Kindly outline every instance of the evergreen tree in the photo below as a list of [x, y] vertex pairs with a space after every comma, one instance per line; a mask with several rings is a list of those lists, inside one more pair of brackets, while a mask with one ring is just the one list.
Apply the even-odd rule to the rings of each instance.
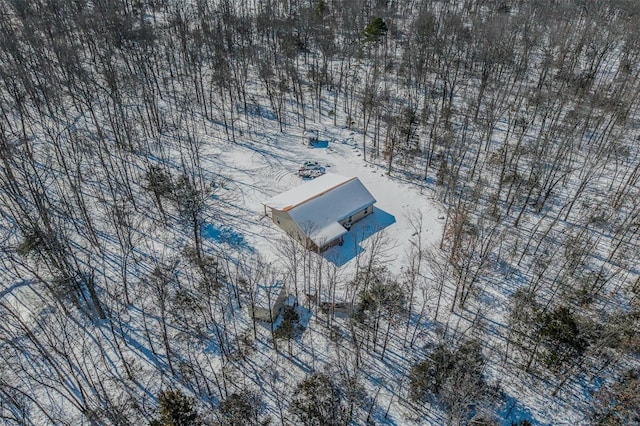
[[231, 426], [239, 426], [265, 424], [266, 422], [261, 423], [259, 419], [264, 408], [262, 400], [259, 394], [251, 391], [245, 390], [244, 392], [231, 394], [227, 398], [220, 402], [219, 410], [223, 420], [223, 424]]
[[364, 39], [368, 42], [377, 42], [381, 40], [386, 34], [388, 30], [387, 25], [381, 17], [376, 17], [368, 24], [363, 32]]
[[344, 410], [339, 389], [330, 377], [324, 374], [317, 373], [303, 380], [298, 384], [294, 393], [291, 405], [290, 410], [300, 424], [318, 426], [323, 425], [341, 425], [345, 424], [344, 417]]
[[198, 414], [194, 406], [194, 399], [183, 394], [183, 392], [177, 389], [162, 390], [158, 396], [159, 410], [159, 418], [152, 421], [149, 426], [195, 426], [201, 424], [198, 418]]

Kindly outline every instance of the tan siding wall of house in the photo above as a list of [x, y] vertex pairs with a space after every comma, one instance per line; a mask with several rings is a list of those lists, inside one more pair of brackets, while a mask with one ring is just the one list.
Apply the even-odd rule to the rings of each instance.
[[[350, 223], [352, 224], [353, 224], [358, 221], [369, 215], [373, 212], [374, 208], [372, 204], [365, 209], [359, 211], [352, 215]], [[348, 217], [339, 222], [343, 225], [344, 225], [349, 223], [349, 217]]]
[[296, 224], [287, 212], [280, 211], [276, 210], [272, 210], [272, 218], [273, 222], [277, 225], [293, 238], [301, 242], [302, 242], [306, 239]]
[[341, 237], [339, 238], [334, 239], [336, 240], [331, 241], [324, 245], [319, 249], [317, 247], [314, 243], [311, 243], [314, 250], [314, 251], [323, 252], [330, 248], [334, 246], [339, 245], [343, 242], [343, 238]]

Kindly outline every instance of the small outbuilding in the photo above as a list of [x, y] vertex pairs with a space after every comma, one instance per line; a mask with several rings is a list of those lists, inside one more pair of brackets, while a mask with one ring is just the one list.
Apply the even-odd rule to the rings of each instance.
[[259, 285], [256, 290], [255, 296], [248, 307], [248, 312], [251, 317], [256, 320], [268, 322], [273, 322], [279, 314], [282, 308], [283, 308], [288, 296], [285, 285], [280, 281], [277, 281], [269, 285]]
[[328, 173], [323, 175], [272, 198], [264, 203], [265, 215], [270, 216], [275, 223], [292, 237], [309, 249], [321, 252], [335, 245], [342, 244], [344, 236], [355, 222], [373, 213], [376, 200], [357, 177], [347, 177]]
[[319, 141], [319, 134], [318, 130], [313, 129], [309, 129], [304, 132], [303, 137], [303, 142], [306, 146], [313, 147], [317, 145]]

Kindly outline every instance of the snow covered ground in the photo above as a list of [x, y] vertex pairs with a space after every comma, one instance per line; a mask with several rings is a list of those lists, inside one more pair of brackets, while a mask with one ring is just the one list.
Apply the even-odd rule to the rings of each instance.
[[[178, 331], [171, 332], [176, 340], [172, 343], [179, 353], [190, 353], [208, 367], [207, 372], [213, 375], [230, 368], [242, 378], [235, 388], [258, 387], [271, 414], [277, 416], [281, 394], [290, 392], [301, 379], [317, 370], [337, 375], [354, 369], [356, 355], [349, 341], [349, 323], [342, 317], [332, 322], [304, 297], [317, 291], [319, 300], [351, 301], [357, 293], [350, 285], [357, 271], [375, 250], [374, 262], [385, 265], [399, 280], [407, 269], [410, 252], [420, 245], [423, 250], [435, 252], [443, 236], [445, 213], [434, 197], [433, 187], [416, 180], [408, 181], [399, 173], [388, 176], [383, 164], [363, 161], [361, 135], [346, 128], [315, 124], [324, 143], [311, 147], [303, 143], [302, 128], [288, 126], [281, 133], [275, 120], [263, 120], [264, 127], [238, 121], [236, 143], [226, 140], [221, 124], [204, 121], [198, 132], [202, 174], [210, 178], [215, 191], [208, 203], [202, 233], [206, 240], [205, 250], [213, 254], [224, 253], [232, 259], [258, 257], [272, 267], [275, 279], [285, 279], [291, 293], [299, 286], [299, 312], [304, 330], [299, 338], [282, 344], [275, 350], [269, 324], [260, 323], [253, 345], [246, 358], [230, 366], [224, 365], [215, 344], [194, 350], [185, 346]], [[455, 290], [445, 283], [438, 321], [434, 321], [434, 281], [425, 266], [413, 303], [416, 312], [425, 307], [425, 318], [413, 317], [406, 329], [391, 328], [388, 347], [383, 357], [378, 347], [358, 360], [364, 386], [370, 399], [369, 405], [360, 407], [359, 419], [370, 417], [380, 424], [440, 424], [444, 422], [440, 409], [413, 407], [405, 395], [407, 372], [423, 353], [423, 348], [435, 342], [443, 327], [470, 329], [476, 321], [474, 308], [491, 309], [479, 314], [485, 319], [504, 320], [507, 310], [505, 294], [483, 293], [483, 306], [473, 305], [461, 312], [449, 313]], [[316, 282], [308, 276], [299, 276], [300, 283], [291, 283], [290, 261], [282, 251], [289, 237], [264, 214], [263, 201], [305, 182], [298, 175], [298, 168], [306, 161], [316, 161], [332, 173], [358, 177], [376, 199], [375, 213], [354, 225], [342, 246], [331, 248], [320, 256], [309, 252], [306, 262], [323, 271]], [[485, 374], [490, 383], [500, 385], [505, 394], [503, 405], [497, 412], [508, 425], [512, 420], [529, 419], [535, 424], [578, 424], [584, 417], [581, 406], [570, 407], [577, 400], [574, 393], [565, 399], [550, 397], [539, 383], [530, 387], [494, 355], [493, 346], [502, 344], [496, 324], [485, 325], [490, 332], [482, 337], [489, 363]], [[131, 345], [126, 352], [136, 363], [146, 381], [143, 391], [155, 396], [166, 378], [159, 372], [168, 370], [161, 357], [145, 346], [144, 317], [154, 310], [153, 301], [135, 300], [130, 311], [130, 328], [120, 331]], [[140, 254], [159, 253], [169, 259], [191, 244], [189, 233], [176, 229], [163, 230], [145, 222], [138, 233], [152, 228], [159, 235], [153, 247], [139, 247]], [[244, 309], [233, 308], [233, 326], [238, 335], [252, 334], [252, 322], [246, 310], [246, 297]], [[26, 303], [28, 287], [18, 283], [4, 292], [13, 303]], [[326, 284], [333, 272], [335, 276], [335, 287]], [[566, 392], [581, 392], [585, 387], [575, 386]], [[406, 345], [407, 335], [416, 345]]]
[[[313, 372], [358, 375], [367, 393], [355, 419], [383, 424], [443, 424], [443, 410], [431, 405], [415, 406], [406, 395], [408, 371], [441, 336], [480, 339], [487, 362], [484, 374], [489, 383], [501, 389], [500, 406], [486, 411], [506, 425], [525, 418], [535, 424], [586, 424], [589, 393], [601, 379], [572, 378], [557, 395], [552, 394], [557, 384], [526, 372], [507, 357], [505, 333], [510, 296], [530, 279], [530, 269], [519, 269], [502, 258], [488, 266], [465, 307], [453, 310], [455, 283], [435, 278], [427, 265], [420, 266], [410, 314], [401, 325], [388, 325], [388, 341], [368, 343], [360, 355], [353, 345], [355, 331], [342, 314], [334, 320], [311, 301], [350, 303], [358, 298], [352, 281], [371, 259], [376, 266], [386, 266], [395, 280], [405, 283], [412, 255], [418, 247], [426, 253], [437, 254], [445, 223], [445, 210], [436, 200], [432, 175], [426, 183], [395, 172], [388, 176], [383, 158], [364, 162], [361, 133], [327, 123], [352, 121], [331, 102], [332, 92], [327, 88], [324, 106], [311, 116], [322, 116], [324, 121], [306, 124], [317, 131], [318, 142], [310, 146], [292, 102], [277, 115], [287, 124], [278, 123], [261, 84], [252, 77], [247, 81], [253, 104], [246, 108], [224, 103], [224, 124], [173, 104], [174, 99], [157, 100], [157, 109], [165, 115], [156, 146], [148, 150], [109, 146], [93, 149], [92, 123], [81, 116], [76, 127], [88, 129], [87, 146], [77, 170], [99, 242], [95, 243], [82, 234], [84, 217], [61, 215], [80, 268], [97, 274], [115, 322], [92, 322], [91, 315], [79, 315], [83, 322], [48, 311], [51, 301], [36, 293], [37, 280], [12, 278], [0, 291], [0, 298], [11, 311], [21, 312], [12, 322], [29, 324], [36, 305], [45, 307], [36, 335], [58, 336], [57, 332], [71, 330], [72, 341], [53, 342], [68, 351], [58, 357], [80, 359], [77, 375], [89, 383], [107, 376], [111, 383], [104, 385], [125, 400], [131, 395], [151, 406], [137, 412], [152, 413], [158, 392], [168, 385], [183, 387], [214, 411], [223, 393], [206, 389], [220, 374], [231, 390], [258, 389], [274, 419], [287, 410], [287, 401], [296, 384]], [[171, 290], [198, 290], [200, 270], [188, 258], [188, 249], [193, 249], [192, 235], [182, 225], [171, 197], [165, 199], [170, 218], [162, 225], [144, 178], [147, 165], [166, 162], [174, 180], [186, 172], [201, 173], [215, 190], [207, 202], [202, 230], [205, 252], [225, 260], [235, 284], [250, 274], [232, 270], [235, 265], [260, 261], [269, 267], [268, 273], [256, 274], [257, 286], [283, 281], [290, 292], [298, 295], [296, 307], [303, 332], [292, 341], [274, 340], [271, 324], [259, 323], [256, 329], [247, 311], [250, 290], [233, 288], [209, 304], [213, 312], [197, 337], [182, 331], [175, 312], [165, 313], [165, 304], [175, 303], [166, 293], [155, 295], [151, 280], [168, 265]], [[305, 161], [316, 161], [328, 172], [358, 177], [376, 199], [375, 213], [354, 225], [343, 244], [320, 255], [303, 250], [266, 216], [262, 202], [304, 182], [297, 171]], [[112, 226], [120, 193], [109, 192], [110, 168], [99, 162], [94, 152], [107, 153], [113, 147], [115, 164], [131, 162], [120, 170], [132, 174], [123, 179], [135, 189], [132, 198], [142, 206], [127, 226]], [[72, 193], [57, 160], [50, 158], [44, 131], [33, 130], [36, 150], [54, 202]], [[53, 400], [52, 406], [68, 408], [84, 420], [78, 409], [41, 385], [32, 395]], [[506, 121], [498, 121], [486, 150], [510, 134]], [[116, 240], [124, 228], [134, 235], [134, 247], [125, 254]], [[209, 381], [203, 386], [178, 367], [169, 366], [171, 356], [176, 364], [199, 369], [199, 377]], [[221, 341], [238, 346], [247, 335], [246, 348], [222, 356]], [[535, 234], [537, 227], [526, 214], [517, 232]], [[133, 289], [130, 304], [119, 293], [126, 278]], [[197, 139], [197, 155], [182, 153], [191, 148], [182, 143], [193, 136]], [[476, 81], [472, 79], [459, 92], [474, 93]], [[479, 131], [467, 147], [481, 144]], [[470, 154], [463, 167], [476, 169]], [[183, 155], [198, 163], [185, 168]], [[54, 377], [52, 388], [68, 389]], [[21, 237], [16, 231], [10, 244], [17, 245]], [[500, 268], [513, 268], [509, 274], [498, 274]], [[227, 119], [234, 123], [232, 139]], [[50, 325], [49, 317], [62, 321]]]
[[[434, 200], [430, 189], [421, 193], [419, 185], [403, 182], [396, 178], [387, 176], [385, 170], [379, 165], [363, 162], [361, 152], [354, 140], [355, 133], [347, 129], [325, 127], [321, 132], [321, 137], [330, 140], [326, 147], [311, 148], [302, 144], [302, 138], [298, 134], [252, 135], [238, 144], [231, 144], [204, 155], [211, 163], [205, 166], [225, 177], [230, 191], [240, 194], [235, 207], [236, 231], [248, 247], [272, 261], [277, 261], [277, 241], [283, 238], [284, 233], [264, 215], [263, 202], [276, 195], [301, 184], [304, 180], [297, 175], [299, 165], [308, 160], [316, 161], [326, 167], [327, 171], [349, 177], [358, 177], [376, 199], [375, 213], [353, 227], [343, 246], [332, 248], [322, 255], [347, 271], [354, 267], [355, 251], [353, 237], [358, 240], [358, 252], [366, 251], [367, 239], [379, 230], [388, 237], [393, 252], [389, 268], [399, 273], [403, 261], [402, 257], [416, 236], [411, 224], [420, 215], [423, 220], [423, 241], [433, 245], [441, 240], [444, 221], [443, 210]], [[362, 231], [366, 231], [366, 238], [362, 241]]]
[[[288, 260], [283, 258], [282, 246], [289, 237], [264, 214], [263, 201], [305, 182], [297, 173], [299, 166], [307, 160], [316, 161], [326, 167], [327, 172], [358, 177], [377, 200], [374, 213], [354, 225], [346, 236], [343, 246], [334, 246], [322, 254], [327, 266], [336, 268], [338, 279], [335, 300], [348, 300], [356, 295], [349, 285], [359, 266], [359, 259], [366, 258], [373, 243], [377, 252], [374, 258], [399, 277], [406, 266], [408, 254], [420, 238], [423, 249], [430, 250], [440, 244], [444, 223], [444, 209], [434, 200], [431, 188], [421, 188], [420, 182], [407, 182], [398, 177], [389, 177], [383, 166], [363, 161], [361, 149], [354, 139], [362, 137], [349, 129], [322, 126], [319, 138], [329, 142], [312, 148], [303, 144], [302, 131], [296, 127], [279, 134], [275, 126], [261, 133], [245, 131], [236, 144], [223, 142], [205, 133], [201, 133], [203, 166], [209, 173], [220, 175], [224, 185], [211, 202], [212, 211], [203, 230], [209, 249], [215, 251], [225, 248], [238, 256], [259, 256], [274, 267], [286, 268]], [[309, 308], [301, 321], [306, 327], [301, 337], [290, 344], [289, 350], [274, 351], [268, 323], [260, 323], [255, 349], [249, 361], [238, 365], [259, 386], [270, 408], [275, 410], [278, 386], [290, 389], [305, 376], [315, 371], [338, 373], [337, 367], [353, 361], [354, 353], [339, 341], [346, 338], [347, 320], [336, 315], [342, 331], [335, 331], [342, 337], [330, 336], [325, 325], [326, 316], [302, 297], [297, 302]], [[395, 330], [392, 337], [388, 354], [384, 362], [371, 357], [362, 371], [368, 371], [365, 386], [369, 394], [378, 397], [371, 407], [364, 407], [379, 423], [392, 424], [413, 423], [406, 401], [398, 397], [399, 381], [414, 359], [403, 352], [400, 331]], [[251, 329], [251, 319], [243, 311], [236, 313], [237, 327]], [[321, 290], [320, 299], [328, 299], [327, 288], [320, 289], [313, 287], [310, 292]], [[426, 293], [416, 293], [416, 306], [420, 305]], [[440, 423], [436, 415], [432, 424]], [[320, 255], [308, 252], [318, 260]], [[419, 340], [425, 342], [425, 334]], [[289, 281], [290, 293], [293, 286]]]
[[[400, 278], [407, 265], [408, 256], [420, 238], [423, 250], [435, 252], [442, 238], [445, 219], [444, 209], [434, 198], [433, 189], [416, 181], [405, 181], [401, 175], [389, 177], [383, 165], [364, 161], [359, 143], [361, 136], [346, 128], [323, 126], [319, 138], [328, 140], [327, 144], [312, 148], [302, 143], [302, 130], [292, 127], [281, 133], [274, 126], [258, 132], [247, 129], [235, 144], [212, 137], [211, 131], [203, 132], [203, 168], [221, 178], [223, 188], [211, 202], [212, 214], [203, 231], [211, 251], [225, 248], [239, 256], [258, 256], [277, 269], [286, 269], [288, 260], [283, 258], [282, 246], [289, 237], [264, 214], [263, 202], [304, 182], [296, 172], [304, 161], [316, 161], [332, 173], [358, 177], [376, 199], [375, 213], [352, 227], [343, 245], [334, 247], [322, 254], [327, 265], [336, 267], [338, 279], [335, 300], [349, 300], [355, 296], [349, 285], [360, 265], [359, 260], [366, 257], [373, 243], [380, 252], [374, 257]], [[338, 317], [334, 325], [337, 336], [327, 332], [325, 315], [301, 296], [302, 322], [305, 326], [301, 337], [292, 341], [285, 350], [274, 351], [269, 324], [261, 323], [250, 360], [237, 366], [260, 389], [271, 411], [276, 409], [278, 393], [293, 386], [307, 375], [319, 370], [338, 375], [338, 367], [354, 361], [354, 352], [339, 342], [347, 336], [348, 322]], [[413, 350], [403, 346], [403, 330], [393, 330], [385, 359], [367, 356], [363, 368], [367, 393], [377, 398], [360, 418], [370, 415], [380, 424], [440, 424], [444, 422], [441, 412], [431, 410], [414, 419], [415, 411], [400, 390], [410, 367], [418, 359], [423, 347], [437, 341], [437, 327], [456, 323], [455, 328], [465, 329], [475, 322], [470, 310], [447, 317], [454, 289], [445, 287], [444, 298], [439, 317], [443, 324], [423, 320], [416, 326], [418, 342]], [[485, 373], [491, 384], [501, 384], [506, 392], [506, 398], [498, 412], [505, 424], [526, 418], [536, 424], [547, 424], [535, 418], [555, 419], [555, 410], [566, 409], [566, 405], [549, 404], [548, 395], [540, 395], [535, 388], [530, 394], [521, 389], [522, 383], [499, 365], [491, 365]], [[425, 268], [424, 287], [415, 293], [414, 309], [421, 305], [426, 306], [430, 318], [435, 304], [429, 268]], [[251, 330], [251, 321], [244, 311], [236, 314], [237, 328]], [[566, 424], [576, 421], [579, 416], [565, 411]], [[321, 289], [300, 284], [305, 290], [316, 291]], [[323, 288], [320, 298], [327, 297], [328, 288]], [[493, 342], [486, 348], [491, 360], [491, 345], [500, 343]], [[498, 304], [495, 312], [505, 312]]]

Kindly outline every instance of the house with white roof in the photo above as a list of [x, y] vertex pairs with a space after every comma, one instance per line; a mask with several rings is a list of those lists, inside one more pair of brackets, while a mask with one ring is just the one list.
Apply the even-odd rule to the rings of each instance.
[[270, 216], [275, 223], [293, 238], [301, 242], [306, 248], [319, 252], [335, 245], [342, 244], [343, 237], [355, 222], [373, 213], [375, 199], [357, 177], [347, 177], [328, 173], [274, 197], [264, 203], [265, 215]]

